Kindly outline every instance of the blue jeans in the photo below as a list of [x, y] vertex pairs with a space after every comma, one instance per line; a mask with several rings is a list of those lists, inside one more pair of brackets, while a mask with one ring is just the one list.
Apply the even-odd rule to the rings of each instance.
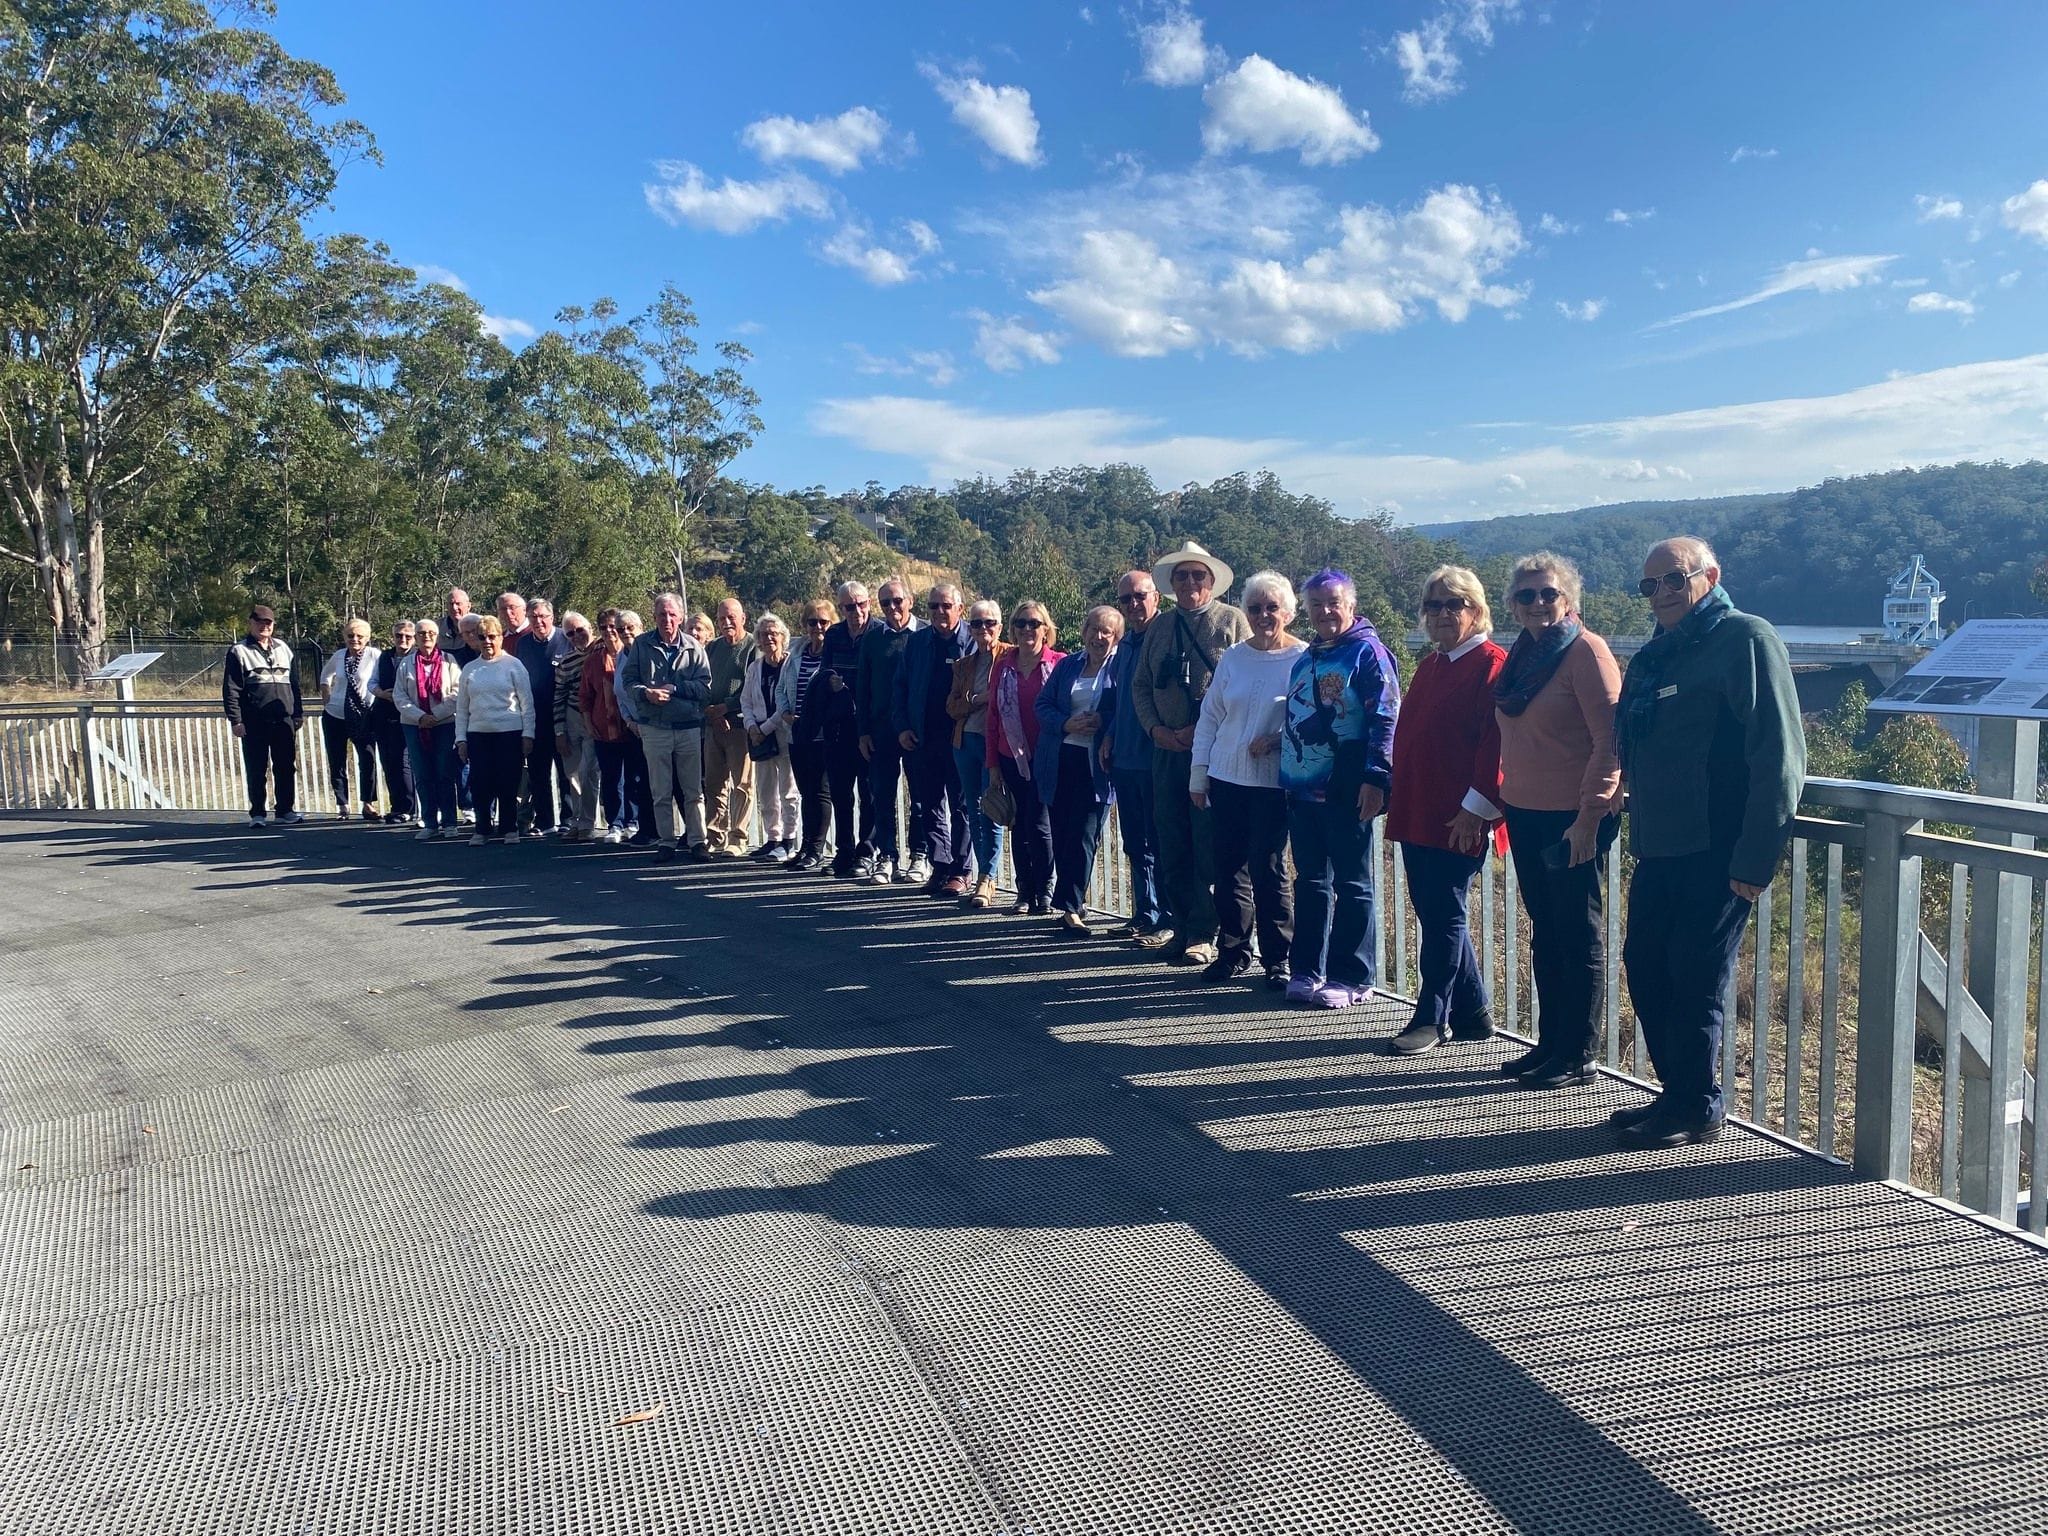
[[424, 827], [429, 831], [456, 826], [457, 786], [454, 728], [452, 722], [444, 722], [423, 734], [417, 725], [406, 724], [403, 729]]
[[1165, 918], [1157, 882], [1152, 773], [1147, 769], [1112, 769], [1115, 802], [1130, 878], [1132, 923], [1142, 930], [1160, 928]]
[[963, 734], [962, 745], [955, 749], [955, 760], [962, 800], [967, 816], [978, 878], [993, 879], [1002, 846], [1003, 828], [988, 820], [980, 811], [980, 800], [989, 783], [989, 771], [986, 765], [986, 737], [980, 733]]
[[1359, 819], [1355, 797], [1341, 793], [1326, 801], [1289, 799], [1289, 824], [1295, 867], [1295, 929], [1291, 961], [1293, 976], [1322, 978], [1335, 985], [1364, 989], [1376, 985], [1373, 948], [1375, 897], [1372, 825]]
[[1468, 902], [1472, 882], [1482, 865], [1482, 856], [1406, 842], [1400, 846], [1410, 899], [1420, 929], [1419, 986], [1413, 1022], [1447, 1027], [1488, 1013], [1490, 1006], [1485, 982], [1472, 944], [1468, 922]]

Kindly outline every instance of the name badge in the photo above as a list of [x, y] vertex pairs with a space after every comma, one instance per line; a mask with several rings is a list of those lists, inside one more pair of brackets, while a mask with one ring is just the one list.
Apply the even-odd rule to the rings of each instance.
[[1658, 690], [1656, 697], [1661, 700], [1674, 696], [1679, 691], [1677, 685], [1669, 685]]

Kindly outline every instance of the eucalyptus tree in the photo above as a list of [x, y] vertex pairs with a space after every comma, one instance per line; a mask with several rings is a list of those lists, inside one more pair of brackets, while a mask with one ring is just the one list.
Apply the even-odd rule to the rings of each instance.
[[[197, 0], [19, 0], [0, 9], [0, 474], [14, 533], [0, 557], [33, 568], [50, 621], [86, 668], [98, 662], [105, 640], [108, 539], [120, 537], [120, 513], [194, 401], [278, 337], [292, 277], [313, 258], [301, 220], [328, 200], [340, 163], [375, 154], [366, 129], [335, 114], [344, 97], [328, 70], [292, 57], [262, 30], [227, 24]], [[238, 14], [267, 19], [269, 4], [248, 0]]]

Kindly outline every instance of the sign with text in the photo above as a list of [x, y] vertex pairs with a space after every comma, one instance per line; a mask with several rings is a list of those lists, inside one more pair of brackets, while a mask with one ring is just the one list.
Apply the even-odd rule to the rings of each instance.
[[1999, 718], [2048, 719], [2048, 619], [1983, 619], [1968, 621], [1869, 703], [1873, 710], [1923, 714], [1948, 714]]

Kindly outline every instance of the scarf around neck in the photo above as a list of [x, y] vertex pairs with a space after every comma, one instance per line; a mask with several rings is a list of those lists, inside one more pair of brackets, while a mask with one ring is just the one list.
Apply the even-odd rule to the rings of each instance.
[[1549, 627], [1538, 636], [1525, 631], [1516, 640], [1495, 682], [1494, 699], [1500, 712], [1511, 717], [1518, 717], [1552, 679], [1583, 630], [1575, 616]]
[[1659, 630], [1645, 643], [1628, 665], [1616, 710], [1616, 749], [1625, 769], [1632, 753], [1649, 734], [1663, 681], [1673, 661], [1712, 632], [1735, 608], [1729, 595], [1717, 583], [1671, 630]]
[[416, 649], [414, 653], [415, 689], [416, 702], [423, 711], [430, 713], [443, 701], [443, 675], [441, 652], [437, 650], [431, 654]]

